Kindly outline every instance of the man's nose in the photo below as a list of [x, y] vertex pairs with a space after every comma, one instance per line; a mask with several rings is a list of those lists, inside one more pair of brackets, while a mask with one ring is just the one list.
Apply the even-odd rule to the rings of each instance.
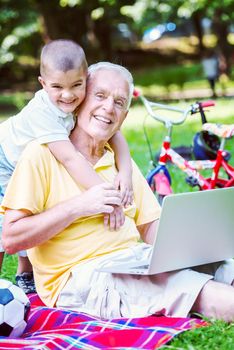
[[111, 113], [113, 111], [114, 105], [114, 99], [110, 96], [106, 98], [104, 102], [104, 106], [107, 112]]

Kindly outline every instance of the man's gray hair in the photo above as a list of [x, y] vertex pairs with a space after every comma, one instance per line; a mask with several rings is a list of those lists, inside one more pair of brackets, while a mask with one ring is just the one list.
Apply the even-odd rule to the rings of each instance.
[[116, 64], [109, 62], [107, 62], [103, 61], [105, 62], [100, 62], [93, 64], [88, 67], [88, 76], [90, 76], [95, 72], [99, 70], [113, 70], [118, 71], [121, 76], [125, 79], [128, 84], [129, 88], [129, 96], [128, 100], [127, 109], [129, 109], [131, 102], [133, 94], [134, 88], [133, 78], [131, 72], [130, 74], [129, 70], [122, 66], [118, 64]]

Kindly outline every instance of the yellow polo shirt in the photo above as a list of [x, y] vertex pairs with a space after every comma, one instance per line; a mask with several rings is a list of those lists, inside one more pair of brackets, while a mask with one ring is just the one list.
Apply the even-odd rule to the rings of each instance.
[[[136, 226], [147, 223], [159, 218], [160, 208], [151, 190], [137, 167], [133, 161], [133, 174], [134, 204], [125, 210], [125, 224], [117, 231], [110, 231], [104, 227], [102, 214], [91, 217], [83, 217], [77, 220], [71, 225], [48, 241], [27, 251], [30, 260], [34, 269], [34, 276], [38, 293], [45, 304], [49, 306], [54, 305], [61, 290], [67, 282], [70, 272], [73, 267], [90, 259], [135, 245], [140, 238]], [[48, 209], [60, 202], [80, 194], [83, 190], [75, 182], [63, 166], [53, 156], [46, 145], [40, 145], [35, 141], [28, 145], [19, 161], [8, 187], [1, 208], [19, 209], [26, 209], [36, 214]], [[114, 154], [108, 147], [106, 152], [93, 168], [106, 181], [113, 182], [117, 173], [114, 163]]]

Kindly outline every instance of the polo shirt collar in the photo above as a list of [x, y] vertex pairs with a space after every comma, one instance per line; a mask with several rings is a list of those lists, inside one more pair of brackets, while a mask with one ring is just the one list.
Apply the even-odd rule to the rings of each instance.
[[106, 151], [104, 154], [98, 161], [94, 166], [95, 171], [97, 169], [99, 169], [105, 167], [109, 167], [115, 164], [115, 160], [113, 151], [109, 145], [107, 143], [105, 147]]

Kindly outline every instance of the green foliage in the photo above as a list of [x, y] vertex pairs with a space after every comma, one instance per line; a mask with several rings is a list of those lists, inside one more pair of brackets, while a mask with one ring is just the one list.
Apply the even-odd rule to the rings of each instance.
[[[200, 12], [207, 18], [213, 19], [216, 11], [222, 8], [222, 21], [230, 21], [231, 18], [233, 18], [233, 0], [227, 0], [223, 1], [221, 7], [220, 1], [200, 0], [190, 1], [192, 0], [174, 0], [173, 2], [170, 0], [137, 0], [135, 4], [131, 7], [129, 7], [128, 14], [133, 17], [135, 21], [135, 25], [141, 28], [142, 32], [146, 29], [156, 25], [160, 23], [164, 23], [169, 21], [173, 21], [179, 24], [187, 18], [192, 18], [193, 14], [198, 11]], [[134, 11], [134, 8], [138, 10], [138, 12]]]
[[[114, 54], [116, 49], [123, 48], [124, 36], [117, 43], [114, 34], [118, 23], [127, 23], [134, 32], [142, 35], [147, 28], [171, 21], [181, 25], [187, 20], [194, 21], [194, 15], [199, 13], [199, 24], [202, 17], [209, 18], [220, 25], [228, 26], [233, 18], [233, 0], [224, 0], [221, 7], [219, 1], [202, 0], [194, 1], [176, 0], [172, 2], [168, 0], [92, 0], [88, 1], [82, 0], [56, 0], [52, 1], [26, 0], [5, 0], [0, 2], [0, 66], [4, 66], [10, 63], [18, 63], [21, 56], [31, 56], [38, 59], [40, 47], [45, 40], [63, 37], [71, 38], [81, 43], [89, 54], [94, 56], [94, 59], [118, 59]], [[222, 32], [224, 36], [219, 41], [220, 45], [226, 41], [227, 32]], [[135, 44], [130, 43], [135, 41], [128, 40], [128, 47]], [[217, 35], [220, 32], [216, 30]]]
[[35, 55], [35, 42], [37, 42], [37, 48], [39, 43], [37, 41], [36, 37], [39, 38], [39, 28], [38, 13], [35, 8], [31, 7], [31, 0], [21, 0], [20, 2], [15, 0], [5, 0], [0, 3], [0, 43], [1, 41], [0, 50], [0, 66], [7, 64], [8, 62], [17, 61], [19, 56], [28, 54]]
[[[0, 97], [0, 101], [1, 111], [5, 110], [3, 109], [5, 108], [10, 109], [15, 112], [20, 111], [18, 110], [22, 109], [32, 96], [30, 93], [22, 92], [15, 92], [17, 93], [9, 94], [1, 94]], [[0, 117], [1, 119], [1, 116], [2, 112], [1, 112]]]

